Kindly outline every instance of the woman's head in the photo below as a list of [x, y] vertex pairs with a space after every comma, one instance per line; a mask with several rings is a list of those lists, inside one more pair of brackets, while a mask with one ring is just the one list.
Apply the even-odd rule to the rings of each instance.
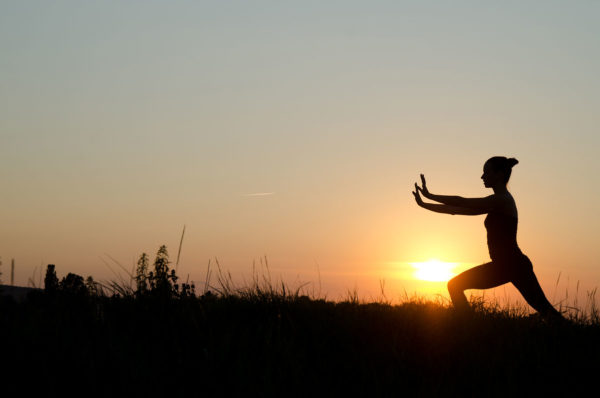
[[506, 185], [510, 179], [512, 168], [514, 165], [518, 164], [518, 160], [514, 158], [507, 158], [503, 156], [494, 156], [487, 160], [484, 165], [482, 178], [486, 187], [493, 187], [499, 184]]

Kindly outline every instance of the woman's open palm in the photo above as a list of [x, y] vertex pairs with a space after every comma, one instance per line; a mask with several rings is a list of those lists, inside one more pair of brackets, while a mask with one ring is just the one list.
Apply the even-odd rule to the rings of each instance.
[[415, 182], [415, 191], [412, 192], [418, 205], [421, 206], [423, 205], [423, 201], [419, 193], [419, 191], [421, 188]]
[[420, 174], [421, 182], [422, 182], [422, 186], [420, 188], [416, 183], [415, 185], [417, 189], [417, 190], [421, 190], [422, 194], [427, 198], [428, 198], [430, 194], [427, 187], [425, 178], [424, 174]]

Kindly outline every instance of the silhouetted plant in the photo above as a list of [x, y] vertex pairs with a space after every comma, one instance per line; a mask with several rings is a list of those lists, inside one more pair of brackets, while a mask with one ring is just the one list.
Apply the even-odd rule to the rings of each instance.
[[73, 273], [69, 273], [59, 282], [56, 272], [55, 264], [49, 264], [47, 267], [44, 283], [44, 289], [47, 294], [58, 294], [56, 293], [78, 296], [85, 296], [91, 294], [98, 294], [98, 288], [92, 277], [90, 275], [86, 280], [81, 276]]
[[174, 270], [169, 271], [169, 267], [168, 252], [166, 246], [162, 245], [158, 251], [154, 263], [154, 270], [149, 273], [147, 279], [151, 290], [153, 294], [165, 297], [174, 297], [177, 293], [176, 282], [178, 278]]
[[136, 283], [136, 292], [137, 296], [146, 294], [148, 290], [148, 257], [146, 253], [143, 253], [137, 263], [136, 273], [135, 277]]
[[190, 284], [186, 283], [182, 283], [180, 290], [179, 287], [176, 283], [175, 285], [175, 289], [178, 293], [178, 296], [181, 298], [191, 297], [195, 297], [195, 284], [193, 283]]
[[62, 279], [59, 285], [59, 290], [63, 293], [73, 295], [81, 296], [86, 295], [88, 291], [83, 278], [79, 275], [72, 273], [68, 273], [67, 276]]
[[[180, 285], [177, 283], [178, 277], [174, 269], [170, 269], [169, 264], [171, 264], [166, 246], [162, 245], [158, 250], [153, 265], [152, 271], [148, 271], [150, 270], [148, 254], [143, 253], [138, 260], [134, 278], [136, 286], [135, 295], [138, 297], [150, 294], [167, 298], [184, 297], [188, 297], [195, 296], [195, 284], [184, 283]], [[113, 290], [119, 291], [121, 286], [112, 286]]]
[[85, 285], [89, 294], [95, 296], [100, 295], [101, 291], [100, 292], [101, 286], [100, 288], [99, 284], [94, 281], [92, 276], [88, 276], [85, 281]]
[[45, 292], [50, 293], [54, 293], [58, 290], [59, 286], [59, 282], [56, 273], [54, 264], [48, 264], [46, 273], [44, 281]]

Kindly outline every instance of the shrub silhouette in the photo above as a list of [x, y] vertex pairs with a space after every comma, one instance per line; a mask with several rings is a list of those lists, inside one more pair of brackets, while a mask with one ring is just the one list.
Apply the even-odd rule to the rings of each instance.
[[148, 292], [148, 257], [146, 253], [143, 253], [137, 263], [136, 274], [135, 278], [136, 284], [136, 296], [142, 296]]
[[62, 279], [59, 285], [59, 289], [61, 293], [78, 296], [84, 296], [88, 294], [88, 290], [84, 282], [84, 278], [79, 275], [72, 273], [68, 273], [67, 276]]
[[100, 289], [99, 291], [98, 285], [94, 280], [92, 276], [88, 276], [85, 281], [85, 285], [89, 294], [92, 295], [99, 295], [100, 293]]
[[59, 287], [59, 282], [56, 273], [54, 264], [48, 264], [46, 273], [44, 281], [45, 292], [51, 294], [57, 292]]
[[129, 286], [112, 282], [107, 286], [101, 283], [95, 282], [90, 275], [85, 279], [81, 276], [73, 273], [69, 273], [59, 281], [54, 264], [48, 264], [44, 281], [44, 292], [48, 295], [93, 296], [104, 296], [104, 287], [113, 290], [113, 295], [120, 296], [128, 296], [133, 295], [137, 297], [150, 296], [168, 299], [177, 298], [195, 297], [195, 285], [186, 283], [180, 285], [177, 283], [178, 277], [175, 271], [169, 267], [170, 262], [166, 245], [163, 245], [158, 249], [151, 272], [147, 253], [142, 253], [138, 261], [135, 275], [131, 276], [135, 283], [135, 291]]
[[185, 283], [180, 292], [177, 282], [178, 278], [175, 271], [169, 268], [169, 256], [166, 245], [162, 245], [158, 250], [153, 265], [153, 270], [149, 272], [148, 257], [146, 253], [142, 253], [138, 261], [135, 278], [136, 284], [136, 292], [137, 297], [149, 294], [156, 297], [169, 298], [173, 298], [181, 296], [187, 296], [193, 294], [193, 287]]
[[44, 290], [46, 294], [51, 295], [62, 294], [60, 295], [79, 296], [87, 296], [91, 294], [98, 294], [96, 284], [90, 275], [86, 280], [81, 276], [73, 273], [69, 273], [59, 281], [56, 272], [55, 264], [48, 264], [46, 274], [44, 281]]

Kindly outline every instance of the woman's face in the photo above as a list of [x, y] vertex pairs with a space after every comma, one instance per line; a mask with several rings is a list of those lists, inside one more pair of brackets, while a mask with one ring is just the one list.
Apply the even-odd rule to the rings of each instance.
[[484, 187], [490, 188], [495, 186], [502, 181], [502, 175], [500, 172], [496, 171], [486, 162], [483, 169], [483, 173], [481, 177], [484, 183]]

